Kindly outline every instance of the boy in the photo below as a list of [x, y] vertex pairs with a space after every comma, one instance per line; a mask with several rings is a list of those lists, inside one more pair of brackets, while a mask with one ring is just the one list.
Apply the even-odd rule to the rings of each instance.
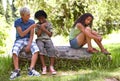
[[20, 9], [20, 12], [21, 18], [17, 19], [14, 23], [14, 25], [16, 29], [16, 39], [14, 43], [12, 51], [13, 57], [13, 61], [15, 70], [13, 71], [10, 77], [10, 79], [15, 79], [15, 78], [20, 76], [19, 61], [19, 60], [18, 56], [21, 49], [25, 46], [26, 46], [25, 49], [26, 53], [27, 52], [31, 51], [32, 53], [31, 64], [29, 69], [28, 70], [28, 75], [33, 76], [40, 76], [40, 74], [35, 70], [34, 69], [34, 68], [38, 55], [39, 48], [37, 46], [35, 42], [32, 42], [34, 33], [34, 27], [35, 27], [37, 26], [33, 20], [29, 19], [30, 17], [30, 10], [28, 8], [24, 7]]
[[[42, 74], [46, 74], [47, 72], [47, 68], [45, 64], [44, 56], [47, 55], [49, 57], [50, 57], [50, 65], [49, 70], [51, 73], [52, 74], [56, 74], [56, 70], [55, 72], [53, 65], [54, 66], [55, 53], [55, 49], [52, 42], [51, 38], [52, 34], [52, 27], [51, 23], [46, 20], [47, 19], [47, 15], [45, 11], [41, 10], [37, 11], [35, 14], [35, 18], [39, 20], [40, 21], [36, 24], [40, 24], [39, 25], [35, 30], [36, 35], [37, 33], [37, 37], [36, 42], [39, 48], [40, 52], [40, 57], [42, 65]], [[45, 52], [44, 47], [46, 50], [47, 54]]]

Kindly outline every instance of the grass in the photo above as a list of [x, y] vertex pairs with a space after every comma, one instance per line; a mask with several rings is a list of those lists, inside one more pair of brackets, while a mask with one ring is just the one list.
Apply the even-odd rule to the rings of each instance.
[[[47, 75], [43, 75], [39, 77], [31, 77], [27, 76], [27, 73], [26, 66], [22, 66], [23, 68], [21, 72], [21, 77], [14, 80], [15, 81], [105, 81], [105, 79], [110, 78], [115, 78], [120, 80], [120, 58], [119, 60], [120, 54], [120, 50], [119, 52], [120, 47], [120, 43], [116, 43], [118, 44], [113, 44], [107, 45], [107, 48], [111, 51], [112, 55], [112, 61], [109, 61], [105, 55], [99, 53], [92, 56], [92, 57], [89, 61], [85, 60], [77, 60], [63, 59], [59, 59], [56, 63], [56, 68], [58, 72], [58, 74], [56, 75], [51, 75], [48, 73]], [[8, 56], [9, 57], [0, 57], [0, 80], [3, 81], [9, 81], [10, 71], [11, 73], [12, 67], [12, 58]], [[39, 67], [37, 70], [40, 72], [40, 71]]]
[[[120, 81], [120, 49], [120, 43], [116, 41], [118, 40], [119, 42], [119, 35], [115, 33], [114, 34], [116, 35], [111, 37], [114, 39], [111, 41], [109, 41], [110, 43], [109, 42], [105, 40], [107, 43], [106, 45], [104, 42], [103, 43], [105, 44], [105, 48], [106, 48], [110, 51], [112, 55], [112, 59], [111, 61], [104, 55], [100, 53], [96, 54], [94, 54], [90, 60], [79, 60], [61, 59], [57, 59], [56, 62], [55, 67], [58, 73], [56, 74], [58, 75], [52, 75], [49, 73], [46, 75], [42, 75], [39, 77], [31, 77], [27, 76], [27, 71], [28, 63], [25, 64], [27, 65], [21, 65], [21, 75], [20, 77], [15, 79], [14, 81], [107, 81], [107, 79], [112, 80], [112, 79], [116, 79], [116, 81]], [[0, 56], [0, 81], [9, 81], [9, 77], [11, 72], [13, 69], [12, 58], [9, 56]], [[40, 67], [36, 67], [37, 71], [41, 72]], [[110, 37], [108, 35], [108, 39], [112, 36], [110, 34]], [[115, 36], [117, 35], [118, 35], [116, 40]], [[112, 41], [115, 40], [114, 44]]]

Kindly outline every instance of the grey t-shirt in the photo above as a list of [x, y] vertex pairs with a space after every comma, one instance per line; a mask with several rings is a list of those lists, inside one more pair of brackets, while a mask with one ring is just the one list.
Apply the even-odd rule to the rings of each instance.
[[[44, 32], [42, 32], [40, 36], [37, 36], [37, 39], [42, 40], [50, 40], [52, 38], [50, 37]], [[53, 28], [51, 23], [49, 22], [47, 22], [46, 28], [49, 32], [53, 32]], [[37, 35], [38, 30], [40, 29], [39, 26], [35, 28], [35, 32]], [[39, 21], [37, 24], [41, 25]]]

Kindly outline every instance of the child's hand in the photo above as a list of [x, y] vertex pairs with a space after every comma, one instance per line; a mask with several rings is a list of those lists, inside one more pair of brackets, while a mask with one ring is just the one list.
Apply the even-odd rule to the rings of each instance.
[[40, 24], [36, 24], [39, 29], [41, 26]]
[[32, 23], [31, 28], [34, 28], [38, 26], [38, 24], [33, 24]]
[[46, 31], [46, 23], [42, 24], [40, 28], [42, 31]]
[[26, 53], [27, 52], [30, 52], [30, 46], [27, 45], [25, 48]]
[[40, 28], [43, 32], [44, 30], [45, 32], [46, 28], [45, 26], [41, 26]]

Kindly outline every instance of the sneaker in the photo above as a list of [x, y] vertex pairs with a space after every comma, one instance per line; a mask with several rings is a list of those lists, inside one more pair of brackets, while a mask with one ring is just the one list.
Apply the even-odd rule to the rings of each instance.
[[42, 73], [43, 75], [47, 74], [47, 70], [46, 66], [42, 68]]
[[40, 76], [40, 73], [33, 69], [32, 70], [28, 69], [28, 75], [31, 76]]
[[50, 70], [51, 74], [55, 75], [57, 72], [55, 71], [53, 66], [50, 66]]
[[20, 76], [20, 70], [18, 69], [19, 70], [14, 70], [12, 73], [11, 71], [10, 80], [14, 80], [16, 78]]

